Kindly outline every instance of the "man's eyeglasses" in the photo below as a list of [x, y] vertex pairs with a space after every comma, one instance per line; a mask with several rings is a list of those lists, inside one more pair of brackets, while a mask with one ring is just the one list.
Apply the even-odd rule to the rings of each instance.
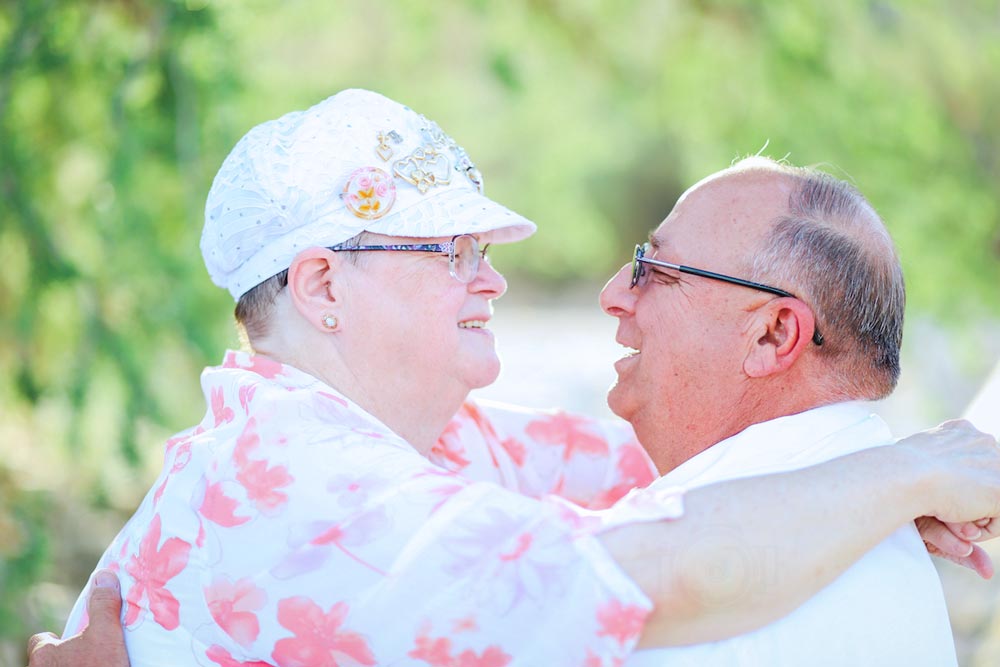
[[[769, 293], [784, 297], [798, 298], [793, 294], [779, 288], [710, 271], [653, 259], [644, 256], [652, 250], [648, 242], [636, 246], [632, 263], [631, 288], [634, 288], [641, 283], [646, 273], [645, 264], [649, 264], [675, 270], [680, 272], [712, 279]], [[818, 346], [822, 345], [824, 339], [817, 326], [814, 330], [812, 341]]]
[[449, 265], [450, 275], [461, 283], [466, 284], [472, 282], [477, 276], [481, 259], [488, 261], [487, 256], [489, 243], [480, 248], [477, 240], [473, 235], [464, 234], [453, 237], [451, 241], [443, 243], [425, 244], [401, 244], [350, 246], [340, 245], [327, 248], [332, 251], [385, 251], [430, 252], [447, 254], [449, 258]]

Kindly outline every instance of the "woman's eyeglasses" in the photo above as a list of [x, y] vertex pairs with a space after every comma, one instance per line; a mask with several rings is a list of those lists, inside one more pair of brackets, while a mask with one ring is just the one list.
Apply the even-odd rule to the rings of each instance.
[[481, 260], [487, 261], [488, 244], [480, 248], [478, 241], [474, 236], [467, 234], [454, 236], [449, 242], [429, 244], [396, 244], [352, 246], [337, 245], [327, 248], [332, 251], [384, 251], [429, 252], [447, 254], [449, 258], [449, 265], [450, 275], [461, 283], [466, 284], [472, 282], [477, 276]]

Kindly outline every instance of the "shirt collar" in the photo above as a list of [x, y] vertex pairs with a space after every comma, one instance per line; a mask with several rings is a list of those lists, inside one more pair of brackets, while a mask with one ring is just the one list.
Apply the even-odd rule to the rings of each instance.
[[848, 402], [828, 405], [754, 424], [698, 454], [662, 477], [655, 483], [674, 485], [697, 485], [723, 480], [801, 468], [878, 444], [887, 444], [893, 437], [884, 421], [872, 412], [865, 403]]

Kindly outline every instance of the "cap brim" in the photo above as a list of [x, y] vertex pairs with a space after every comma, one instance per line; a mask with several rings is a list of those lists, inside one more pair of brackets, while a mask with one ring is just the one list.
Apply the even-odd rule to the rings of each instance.
[[529, 220], [477, 192], [463, 188], [429, 192], [419, 202], [399, 211], [393, 211], [383, 218], [366, 225], [367, 231], [392, 236], [429, 238], [467, 234], [480, 234], [490, 232], [490, 243], [509, 243], [525, 239], [536, 231], [537, 226]]

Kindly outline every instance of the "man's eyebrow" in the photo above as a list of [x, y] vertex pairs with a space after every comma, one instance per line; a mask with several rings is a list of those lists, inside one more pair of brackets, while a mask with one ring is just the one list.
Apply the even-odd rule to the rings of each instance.
[[648, 237], [650, 245], [653, 250], [657, 250], [666, 243], [664, 241], [660, 236], [654, 232], [650, 232]]

